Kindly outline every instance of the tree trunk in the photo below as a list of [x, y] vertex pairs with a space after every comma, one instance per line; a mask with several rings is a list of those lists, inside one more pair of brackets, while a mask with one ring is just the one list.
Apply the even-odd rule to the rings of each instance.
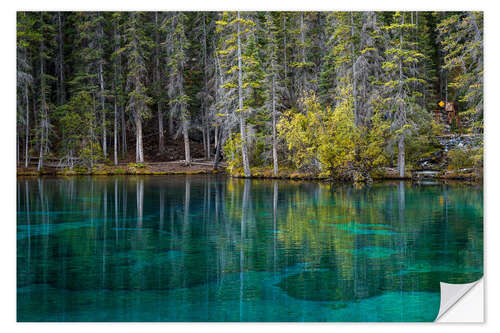
[[400, 178], [405, 176], [405, 152], [404, 135], [400, 133], [398, 140], [398, 168]]
[[103, 28], [101, 22], [99, 22], [97, 28], [97, 37], [98, 41], [97, 45], [99, 52], [99, 57], [98, 76], [100, 88], [100, 96], [99, 94], [100, 99], [102, 119], [102, 146], [104, 158], [107, 158], [107, 144], [106, 121], [105, 106], [104, 83], [103, 61], [104, 62], [103, 56], [104, 52], [103, 48], [102, 41], [104, 37], [104, 33]]
[[[271, 60], [271, 65], [273, 73], [272, 82], [272, 143], [273, 165], [273, 172], [274, 176], [278, 176], [278, 161], [277, 146], [276, 123], [276, 75], [274, 67], [274, 59]], [[273, 59], [274, 57], [274, 46], [273, 48]]]
[[103, 154], [106, 159], [107, 157], [107, 150], [106, 129], [106, 121], [105, 106], [104, 85], [104, 84], [102, 60], [101, 58], [99, 65], [99, 69], [100, 91], [101, 110], [102, 114], [102, 142]]
[[242, 156], [244, 172], [245, 177], [250, 177], [251, 175], [250, 167], [249, 163], [247, 147], [246, 128], [244, 116], [243, 103], [243, 97], [242, 84], [243, 86], [242, 77], [242, 57], [241, 50], [240, 27], [240, 23], [239, 21], [240, 17], [240, 13], [238, 10], [237, 16], [238, 20], [237, 25], [237, 45], [238, 67], [238, 90], [239, 108], [240, 118], [239, 116], [240, 124], [241, 146], [242, 152]]
[[[125, 112], [123, 102], [121, 98], [118, 98], [118, 105], [120, 110], [120, 114], [119, 116], [120, 120], [121, 142], [121, 153], [123, 159], [127, 156], [127, 133], [125, 117]], [[116, 27], [116, 46], [119, 48], [121, 45], [121, 37], [119, 29], [119, 19], [115, 20]], [[120, 52], [117, 57], [116, 62], [117, 60], [117, 69], [118, 67], [117, 76], [121, 75], [122, 61], [122, 56]], [[119, 84], [118, 91], [114, 92], [121, 95], [123, 92], [123, 88], [121, 84]], [[118, 86], [118, 80], [117, 83]]]
[[[398, 168], [400, 177], [405, 177], [405, 153], [404, 136], [404, 132], [399, 134], [398, 147]], [[398, 95], [401, 100], [403, 93], [404, 86], [403, 88], [404, 81], [402, 65], [402, 60], [400, 56], [399, 61], [399, 90]], [[406, 121], [406, 112], [404, 103], [400, 102], [400, 113], [399, 118], [401, 129], [402, 131]], [[402, 30], [400, 30], [400, 49], [402, 53], [403, 37]], [[404, 24], [404, 13], [402, 16], [402, 24]]]
[[350, 13], [351, 25], [351, 46], [352, 68], [352, 73], [353, 91], [352, 96], [353, 96], [354, 118], [355, 126], [358, 127], [359, 125], [359, 116], [357, 106], [357, 84], [355, 76], [356, 71], [355, 64], [355, 56], [354, 35], [354, 21], [353, 12]]
[[185, 161], [186, 165], [191, 165], [190, 145], [189, 141], [188, 126], [188, 122], [185, 118], [183, 121], [182, 128], [184, 141], [185, 151]]
[[144, 163], [143, 138], [142, 131], [142, 120], [140, 115], [137, 115], [136, 118], [136, 163]]
[[[120, 64], [118, 59], [115, 59], [114, 62], [113, 85], [114, 99], [114, 123], [113, 130], [114, 128], [113, 139], [114, 161], [115, 166], [118, 164], [118, 95], [118, 73]], [[117, 29], [117, 23], [115, 19], [114, 24], [114, 51], [117, 52], [120, 45], [120, 41]]]
[[117, 106], [116, 95], [115, 94], [114, 109], [114, 131], [113, 136], [114, 158], [114, 165], [117, 165], [118, 163], [118, 146], [117, 148], [118, 142], [118, 113]]
[[[93, 169], [94, 161], [93, 147], [93, 143], [97, 141], [94, 134], [94, 129], [96, 125], [94, 122], [95, 117], [92, 117], [90, 128], [90, 148], [91, 154], [90, 162], [91, 170]], [[93, 100], [92, 105], [92, 109], [93, 115], [96, 115], [95, 98], [94, 94], [92, 94], [92, 98]]]
[[207, 139], [207, 148], [208, 154], [206, 158], [209, 160], [211, 156], [211, 153], [210, 148], [211, 144], [210, 139], [211, 141], [210, 134], [210, 126], [208, 124], [208, 120], [207, 123], [206, 127]]
[[204, 146], [205, 150], [205, 158], [208, 160], [210, 157], [210, 129], [208, 123], [208, 117], [207, 102], [206, 100], [208, 92], [208, 80], [207, 82], [208, 77], [207, 68], [208, 68], [207, 61], [207, 44], [206, 21], [206, 15], [203, 11], [203, 54], [204, 76], [204, 88], [205, 92], [203, 96], [203, 101], [202, 105], [203, 111], [203, 121], [202, 125], [204, 130], [204, 138], [203, 136], [205, 142]]
[[25, 92], [26, 112], [26, 120], [25, 139], [25, 167], [27, 168], [29, 164], [29, 106], [28, 87], [26, 83], [25, 88]]
[[[39, 158], [37, 170], [40, 171], [43, 166], [44, 148], [44, 138], [46, 115], [45, 87], [44, 59], [43, 56], [45, 49], [44, 41], [42, 35], [40, 45], [40, 83], [41, 85], [40, 90], [41, 98], [40, 131]], [[41, 22], [43, 26], [43, 13], [40, 13]]]
[[[205, 159], [207, 156], [207, 149], [206, 134], [205, 127], [203, 123], [201, 127], [202, 137], [202, 142]], [[202, 123], [204, 122], [203, 120]]]
[[166, 152], [165, 151], [165, 143], [164, 136], [163, 117], [164, 119], [163, 113], [161, 109], [161, 105], [159, 101], [158, 103], [158, 120], [159, 140], [159, 147], [158, 149], [160, 153]]
[[214, 160], [214, 164], [213, 166], [214, 170], [217, 170], [218, 168], [219, 163], [221, 155], [221, 151], [223, 143], [222, 138], [222, 129], [218, 127], [216, 127], [216, 134], [215, 139], [216, 145], [215, 143], [216, 149]]
[[63, 45], [64, 41], [63, 38], [61, 12], [57, 12], [58, 26], [58, 57], [57, 61], [58, 83], [58, 87], [57, 91], [58, 101], [59, 105], [63, 105], [65, 102], [64, 76], [64, 58]]
[[122, 150], [122, 156], [124, 159], [127, 155], [128, 148], [127, 147], [127, 138], [125, 116], [124, 108], [122, 103], [120, 103], [120, 109], [121, 113], [120, 117], [121, 125], [121, 138], [122, 142], [121, 146]]
[[[158, 12], [155, 12], [155, 28], [154, 32], [155, 38], [154, 61], [154, 79], [156, 84], [160, 84], [160, 53], [159, 49], [160, 45], [159, 27], [158, 20]], [[162, 154], [165, 150], [164, 136], [163, 121], [163, 114], [161, 100], [161, 96], [160, 87], [156, 86], [156, 95], [158, 99], [157, 105], [158, 121], [158, 129], [159, 133], [158, 140], [158, 151]]]
[[171, 107], [170, 110], [169, 121], [168, 125], [169, 125], [168, 129], [169, 133], [168, 133], [170, 137], [174, 137], [174, 116], [175, 114], [174, 107]]
[[219, 126], [217, 126], [215, 127], [214, 140], [214, 144], [217, 149], [218, 143], [219, 134], [218, 136]]

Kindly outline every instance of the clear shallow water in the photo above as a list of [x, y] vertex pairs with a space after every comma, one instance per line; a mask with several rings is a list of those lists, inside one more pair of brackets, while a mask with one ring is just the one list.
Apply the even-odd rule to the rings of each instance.
[[404, 182], [384, 183], [358, 189], [352, 186], [305, 182], [245, 180], [206, 176], [127, 177], [18, 178], [17, 219], [17, 321], [433, 321], [437, 315], [440, 301], [439, 282], [468, 283], [481, 278], [483, 267], [483, 192], [480, 186], [454, 185], [412, 185]]

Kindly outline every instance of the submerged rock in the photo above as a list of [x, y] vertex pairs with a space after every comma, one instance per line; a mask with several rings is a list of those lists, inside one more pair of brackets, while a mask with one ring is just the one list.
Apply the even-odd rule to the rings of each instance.
[[340, 272], [330, 270], [328, 271], [320, 271], [304, 272], [286, 277], [277, 285], [290, 296], [299, 299], [315, 301], [354, 301], [379, 295], [388, 292], [440, 292], [440, 282], [452, 283], [456, 284], [469, 283], [476, 281], [482, 277], [482, 272], [472, 272], [464, 273], [449, 271], [419, 272], [389, 275], [385, 275], [383, 279], [370, 280], [366, 279], [358, 281], [349, 280], [341, 276]]

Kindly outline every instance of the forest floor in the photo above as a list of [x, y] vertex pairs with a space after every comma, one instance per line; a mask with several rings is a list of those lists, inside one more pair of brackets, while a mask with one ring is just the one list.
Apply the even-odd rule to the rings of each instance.
[[44, 168], [39, 172], [37, 169], [38, 158], [31, 158], [28, 169], [22, 165], [18, 165], [17, 170], [17, 175], [24, 176], [51, 175], [71, 176], [72, 175], [155, 175], [178, 174], [194, 174], [225, 173], [226, 163], [220, 162], [218, 171], [213, 169], [213, 160], [208, 160], [204, 158], [205, 153], [203, 148], [203, 144], [195, 141], [190, 141], [190, 148], [192, 160], [191, 165], [186, 165], [184, 151], [184, 141], [180, 138], [176, 139], [168, 137], [165, 138], [165, 151], [160, 153], [156, 142], [149, 137], [145, 137], [144, 144], [144, 155], [145, 163], [135, 163], [135, 143], [131, 140], [126, 144], [129, 148], [126, 157], [119, 159], [118, 165], [114, 165], [110, 160], [106, 163], [97, 163], [92, 171], [81, 168], [75, 168], [72, 170], [59, 164], [59, 159], [54, 157], [49, 157], [44, 160]]
[[121, 162], [117, 165], [109, 165], [101, 163], [95, 165], [92, 171], [88, 171], [76, 169], [72, 170], [59, 168], [54, 166], [50, 166], [43, 168], [39, 173], [35, 165], [28, 168], [18, 167], [17, 171], [17, 175], [24, 176], [51, 175], [69, 176], [76, 175], [156, 175], [179, 174], [208, 174], [225, 173], [225, 164], [220, 162], [218, 171], [213, 169], [213, 162], [209, 160], [198, 159], [194, 159], [190, 165], [186, 165], [183, 160], [164, 162], [129, 163], [125, 162]]
[[[225, 174], [227, 165], [225, 162], [220, 162], [218, 170], [213, 169], [213, 159], [206, 159], [202, 143], [194, 141], [190, 142], [192, 161], [191, 165], [186, 165], [184, 161], [184, 144], [182, 139], [165, 138], [166, 151], [162, 153], [158, 152], [157, 146], [153, 140], [145, 140], [145, 163], [135, 163], [135, 146], [134, 142], [128, 142], [129, 151], [126, 158], [120, 159], [118, 165], [113, 165], [111, 161], [96, 164], [92, 171], [77, 168], [71, 169], [59, 166], [59, 159], [52, 157], [44, 160], [45, 167], [39, 172], [37, 168], [38, 158], [32, 158], [28, 169], [21, 165], [17, 167], [17, 175], [22, 176], [55, 175], [63, 176], [84, 175], [158, 175], [181, 174]], [[417, 170], [407, 171], [404, 177], [399, 177], [397, 169], [388, 167], [379, 169], [372, 176], [374, 180], [433, 180], [456, 180], [477, 182], [482, 180], [483, 170], [468, 168], [456, 170], [447, 170], [446, 166], [442, 165], [443, 156], [439, 155], [435, 160], [426, 159], [424, 163], [429, 164]], [[252, 178], [271, 179], [312, 180], [328, 180], [328, 178], [315, 174], [310, 174], [287, 168], [281, 167], [277, 176], [273, 174], [272, 167], [263, 167], [259, 168], [252, 168]], [[443, 146], [464, 143], [464, 138], [455, 136], [450, 138], [444, 138]], [[237, 175], [231, 175], [235, 177], [242, 177]]]

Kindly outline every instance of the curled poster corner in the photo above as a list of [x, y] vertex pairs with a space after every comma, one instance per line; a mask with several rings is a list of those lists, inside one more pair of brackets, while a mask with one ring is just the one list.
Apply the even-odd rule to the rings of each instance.
[[440, 282], [441, 296], [440, 307], [439, 312], [436, 318], [435, 322], [483, 322], [483, 279], [467, 284], [452, 284]]

